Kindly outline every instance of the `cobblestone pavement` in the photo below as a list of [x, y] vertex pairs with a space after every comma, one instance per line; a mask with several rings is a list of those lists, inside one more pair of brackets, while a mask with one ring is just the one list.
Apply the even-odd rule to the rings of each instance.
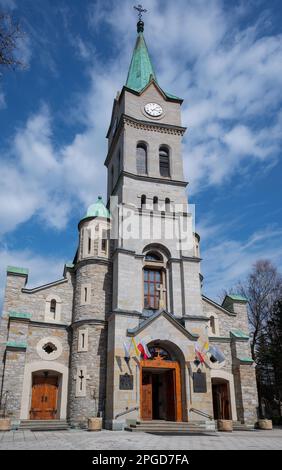
[[80, 430], [35, 432], [27, 431], [20, 431], [0, 432], [0, 450], [13, 450], [28, 449], [53, 450], [57, 449], [90, 450], [160, 450], [164, 449], [169, 450], [190, 450], [197, 449], [203, 450], [207, 449], [218, 450], [225, 449], [229, 450], [246, 449], [254, 450], [258, 449], [269, 450], [275, 450], [282, 449], [282, 429], [275, 429], [272, 431], [239, 431], [231, 433], [216, 433], [207, 435], [158, 435], [146, 433], [131, 433], [123, 431], [108, 431], [104, 430], [97, 433]]

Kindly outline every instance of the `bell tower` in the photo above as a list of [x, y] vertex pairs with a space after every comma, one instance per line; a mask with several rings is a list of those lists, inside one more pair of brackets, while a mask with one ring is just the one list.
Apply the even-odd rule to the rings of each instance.
[[183, 165], [181, 153], [181, 140], [186, 129], [181, 126], [181, 115], [180, 108], [183, 100], [162, 90], [158, 82], [148, 51], [143, 33], [145, 24], [140, 19], [137, 25], [137, 37], [125, 85], [114, 101], [111, 121], [107, 136], [108, 140], [108, 153], [105, 163], [108, 170], [108, 198], [112, 195], [117, 195], [120, 203], [133, 204], [140, 209], [142, 202], [142, 195], [146, 197], [146, 207], [152, 208], [154, 199], [158, 199], [159, 210], [164, 210], [165, 200], [170, 201], [172, 208], [175, 203], [187, 204], [185, 190], [186, 184], [183, 173]]
[[[160, 315], [167, 314], [180, 325], [185, 327], [192, 318], [203, 318], [200, 272], [199, 238], [193, 231], [192, 216], [188, 203], [186, 191], [187, 183], [184, 177], [181, 144], [186, 128], [182, 126], [181, 117], [182, 99], [164, 90], [160, 85], [150, 57], [144, 36], [144, 23], [140, 17], [142, 8], [138, 6], [139, 18], [137, 25], [137, 36], [125, 84], [114, 100], [111, 120], [107, 136], [108, 140], [108, 152], [105, 162], [108, 172], [108, 206], [113, 196], [118, 203], [118, 213], [123, 215], [118, 218], [118, 229], [114, 245], [112, 260], [113, 266], [113, 292], [112, 313], [108, 322], [108, 365], [106, 426], [117, 430], [121, 424], [118, 410], [130, 408], [119, 391], [119, 373], [115, 358], [123, 355], [123, 342], [129, 339], [126, 337]], [[132, 390], [131, 402], [139, 403], [138, 393], [138, 372], [136, 375], [135, 390]], [[123, 373], [132, 374], [132, 369], [124, 367]], [[156, 339], [161, 332], [156, 331]], [[113, 221], [115, 216], [111, 210]]]
[[[117, 95], [114, 101], [111, 120], [107, 135], [108, 143], [108, 152], [105, 162], [108, 173], [108, 206], [112, 195], [116, 197], [120, 206], [133, 212], [132, 221], [136, 226], [149, 225], [153, 218], [156, 225], [149, 229], [150, 234], [136, 238], [121, 238], [117, 240], [114, 261], [113, 309], [144, 312], [142, 269], [146, 246], [153, 243], [165, 246], [169, 254], [170, 272], [175, 271], [167, 282], [167, 291], [165, 305], [169, 312], [185, 317], [187, 310], [201, 312], [201, 302], [199, 272], [199, 258], [196, 249], [199, 243], [192, 232], [192, 216], [189, 211], [186, 190], [187, 183], [184, 178], [182, 153], [181, 148], [183, 136], [186, 130], [181, 121], [181, 109], [182, 99], [163, 90], [158, 81], [148, 50], [144, 36], [144, 23], [140, 17], [137, 26], [137, 36], [125, 85]], [[179, 243], [182, 233], [175, 233], [167, 239], [162, 227], [164, 223], [169, 232], [183, 231], [182, 226], [188, 226], [189, 246]], [[186, 271], [193, 277], [193, 295], [185, 284]], [[123, 280], [131, 285], [134, 292], [131, 298], [124, 287]], [[174, 267], [171, 259], [178, 260]], [[188, 261], [191, 266], [186, 269]]]

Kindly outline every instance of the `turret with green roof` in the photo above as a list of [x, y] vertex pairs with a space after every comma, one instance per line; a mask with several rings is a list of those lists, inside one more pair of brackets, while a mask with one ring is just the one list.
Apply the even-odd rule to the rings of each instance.
[[80, 220], [84, 220], [84, 219], [97, 217], [110, 219], [111, 216], [109, 211], [106, 207], [101, 196], [98, 196], [98, 198], [96, 202], [88, 207], [87, 211], [83, 218]]

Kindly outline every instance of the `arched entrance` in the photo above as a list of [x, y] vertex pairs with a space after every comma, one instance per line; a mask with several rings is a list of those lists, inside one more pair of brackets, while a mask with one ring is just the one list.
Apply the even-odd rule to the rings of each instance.
[[231, 406], [230, 394], [229, 383], [228, 381], [221, 378], [212, 378], [212, 392], [213, 402], [214, 420], [223, 419], [229, 420], [232, 419]]
[[140, 416], [142, 420], [155, 420], [182, 421], [181, 381], [180, 366], [179, 362], [173, 358], [168, 350], [163, 346], [154, 344], [147, 346], [151, 354], [151, 358], [140, 361]]
[[31, 395], [30, 418], [32, 420], [46, 420], [57, 419], [59, 414], [58, 409], [59, 394], [61, 378], [60, 374], [53, 371], [48, 371], [37, 371], [32, 374], [32, 391]]

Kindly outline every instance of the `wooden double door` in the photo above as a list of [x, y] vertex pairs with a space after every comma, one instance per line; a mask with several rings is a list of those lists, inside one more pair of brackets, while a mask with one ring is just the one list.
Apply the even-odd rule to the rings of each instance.
[[32, 394], [30, 414], [30, 419], [35, 420], [43, 420], [56, 419], [57, 415], [58, 388], [58, 377], [33, 376], [33, 380], [32, 389]]
[[212, 383], [213, 406], [214, 414], [214, 419], [224, 419], [229, 420], [231, 419], [230, 402], [228, 383], [224, 381], [224, 383]]
[[140, 411], [141, 420], [157, 420], [178, 421], [182, 421], [181, 385], [179, 364], [175, 362], [174, 363], [166, 364], [167, 368], [157, 367], [158, 366], [152, 367], [152, 361], [142, 361], [141, 370]]

